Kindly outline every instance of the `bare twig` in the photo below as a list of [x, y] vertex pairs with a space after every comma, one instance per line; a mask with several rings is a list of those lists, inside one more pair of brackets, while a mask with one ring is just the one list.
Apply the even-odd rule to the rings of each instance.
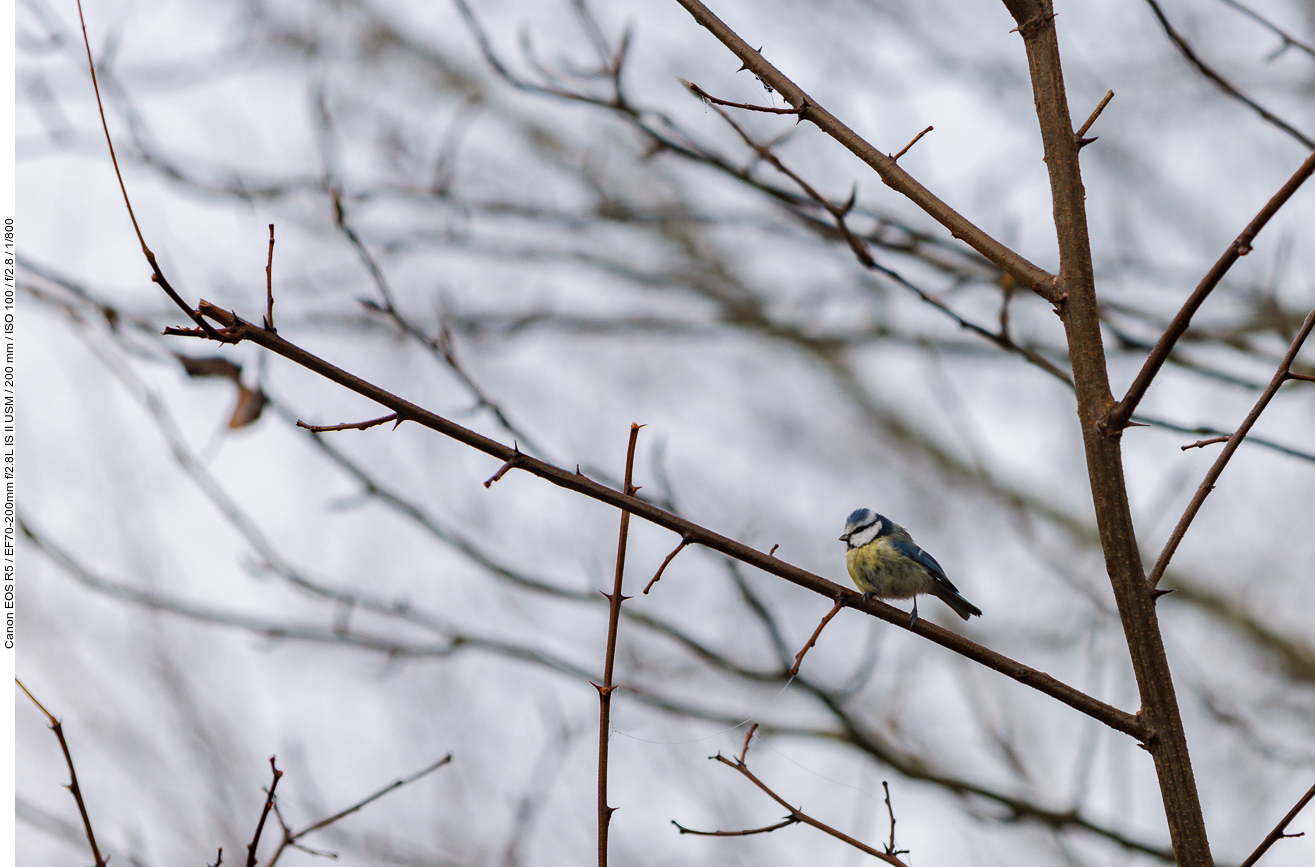
[[[608, 765], [608, 750], [610, 735], [610, 702], [613, 689], [613, 676], [616, 646], [622, 603], [626, 598], [622, 594], [630, 512], [623, 509], [621, 513], [613, 590], [611, 594], [603, 594], [609, 599], [609, 617], [603, 683], [595, 686], [599, 693], [600, 709], [598, 764], [598, 867], [606, 867], [608, 856], [608, 835], [611, 815], [616, 809], [607, 805]], [[643, 425], [631, 423], [623, 483], [626, 496], [632, 496], [638, 489], [632, 484], [634, 459], [639, 432]]]
[[267, 266], [265, 270], [267, 286], [267, 311], [264, 324], [267, 330], [275, 331], [273, 312], [274, 301], [272, 290], [272, 267], [275, 239], [275, 226], [272, 222], [269, 226], [269, 242]]
[[800, 110], [795, 108], [782, 108], [759, 106], [751, 104], [733, 102], [715, 97], [707, 93], [694, 83], [680, 79], [684, 85], [702, 99], [712, 104], [741, 109], [773, 114], [784, 114], [797, 115], [801, 114]]
[[668, 554], [642, 592], [646, 596], [651, 589], [660, 579], [665, 570], [670, 563], [692, 540], [691, 536], [685, 535], [679, 544], [672, 552]]
[[901, 854], [908, 854], [908, 850], [898, 850], [895, 837], [895, 830], [896, 820], [894, 815], [888, 782], [883, 780], [882, 784], [885, 795], [884, 799], [888, 810], [890, 825], [890, 834], [889, 841], [885, 846], [885, 851], [887, 855], [897, 856]]
[[743, 757], [736, 759], [729, 759], [719, 753], [711, 758], [735, 769], [752, 782], [762, 791], [788, 811], [787, 819], [774, 825], [745, 831], [725, 832], [721, 831], [711, 832], [691, 830], [676, 823], [682, 834], [688, 833], [709, 836], [746, 836], [750, 834], [764, 833], [798, 823], [807, 824], [859, 850], [897, 867], [906, 867], [905, 863], [894, 854], [886, 853], [867, 845], [856, 839], [804, 813], [787, 802], [749, 771]]
[[361, 422], [323, 426], [311, 425], [299, 420], [296, 423], [298, 427], [317, 433], [351, 430], [365, 430], [395, 420], [400, 420], [399, 413], [392, 413], [385, 416]]
[[685, 827], [675, 820], [671, 820], [672, 824], [676, 826], [681, 834], [688, 834], [701, 836], [734, 837], [747, 836], [771, 832], [791, 825], [798, 824], [801, 820], [794, 816], [790, 816], [778, 823], [760, 828], [731, 831], [702, 831]]
[[248, 846], [248, 855], [246, 863], [247, 867], [256, 867], [257, 861], [257, 849], [265, 823], [274, 803], [276, 786], [284, 773], [275, 766], [275, 756], [269, 759], [273, 777], [272, 782], [267, 792], [267, 797], [256, 829], [251, 842]]
[[907, 144], [898, 152], [891, 156], [892, 161], [896, 161], [905, 154], [925, 135], [933, 130], [933, 126], [929, 126], [920, 132]]
[[1307, 317], [1266, 390], [1262, 394], [1237, 430], [1228, 439], [1227, 444], [1206, 475], [1166, 544], [1147, 579], [1149, 585], [1153, 590], [1157, 586], [1183, 537], [1226, 466], [1258, 418], [1284, 383], [1290, 378], [1289, 371], [1291, 366], [1315, 324], [1315, 308]]
[[1107, 90], [1107, 92], [1095, 108], [1084, 124], [1074, 133], [1074, 137], [1081, 140], [1085, 134], [1093, 125], [1114, 96], [1113, 90]]
[[59, 742], [70, 773], [70, 782], [67, 787], [75, 799], [83, 824], [88, 843], [91, 849], [96, 867], [105, 867], [108, 859], [102, 857], [96, 842], [90, 819], [78, 782], [72, 757], [62, 730], [62, 723], [43, 706], [19, 679], [15, 678], [17, 684], [28, 697], [46, 717]]
[[484, 487], [489, 488], [493, 484], [498, 481], [521, 462], [522, 456], [515, 441], [513, 444], [513, 453], [496, 473], [484, 482]]
[[153, 253], [146, 244], [130, 202], [109, 131], [100, 94], [98, 80], [87, 34], [81, 0], [77, 0], [79, 19], [91, 77], [104, 133], [118, 183], [135, 232], [139, 241], [143, 253], [153, 271], [152, 281], [158, 284], [166, 293], [197, 325], [209, 338], [227, 343], [227, 338], [215, 331], [209, 323], [177, 294], [160, 269]]
[[755, 721], [750, 727], [746, 733], [739, 758], [742, 763], [746, 760], [747, 754], [753, 739], [758, 729], [760, 724]]
[[1179, 447], [1183, 452], [1194, 448], [1201, 448], [1205, 446], [1228, 441], [1231, 435], [1223, 435], [1197, 441], [1191, 444], [1186, 445]]
[[795, 656], [794, 663], [790, 671], [791, 676], [797, 675], [803, 659], [806, 654], [816, 643], [821, 633], [826, 626], [846, 604], [846, 600], [838, 597], [833, 607], [822, 619], [807, 642]]
[[293, 832], [284, 825], [284, 837], [275, 853], [267, 863], [265, 867], [274, 867], [285, 849], [291, 846], [296, 846], [300, 838], [330, 825], [351, 814], [360, 810], [372, 802], [396, 790], [420, 779], [451, 762], [453, 755], [449, 753], [442, 758], [423, 769], [408, 776], [396, 780], [350, 806], [326, 818], [320, 820], [299, 831]]
[[1315, 785], [1313, 785], [1298, 801], [1288, 813], [1269, 834], [1249, 857], [1242, 863], [1241, 867], [1252, 867], [1265, 853], [1272, 845], [1280, 839], [1304, 836], [1304, 832], [1295, 834], [1284, 833], [1286, 828], [1315, 796]]
[[1267, 223], [1315, 171], [1315, 153], [1312, 153], [1264, 206], [1209, 270], [1175, 316], [1151, 352], [1124, 398], [1109, 411], [1105, 424], [1107, 429], [1115, 433], [1125, 427], [1160, 368], [1168, 358], [1178, 340], [1188, 328], [1194, 314], [1238, 258], [1251, 252], [1254, 239]]

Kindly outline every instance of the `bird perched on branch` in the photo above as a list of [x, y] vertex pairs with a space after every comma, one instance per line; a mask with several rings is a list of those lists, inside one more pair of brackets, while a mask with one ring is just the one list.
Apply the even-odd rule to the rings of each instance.
[[853, 582], [863, 593], [865, 598], [892, 599], [914, 599], [910, 628], [918, 621], [917, 596], [923, 594], [936, 595], [964, 619], [983, 613], [959, 593], [935, 559], [919, 547], [904, 528], [866, 508], [859, 508], [849, 515], [841, 540], [847, 543], [846, 563]]

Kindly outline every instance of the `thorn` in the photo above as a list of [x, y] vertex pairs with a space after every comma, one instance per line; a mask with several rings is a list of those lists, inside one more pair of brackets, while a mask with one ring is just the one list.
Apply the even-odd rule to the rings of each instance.
[[[749, 70], [749, 68], [746, 61], [737, 71], [737, 73], [741, 71], [745, 71]], [[759, 46], [757, 50], [758, 53], [761, 54], [762, 46]]]
[[1099, 136], [1092, 136], [1094, 137], [1079, 138], [1077, 141], [1077, 146], [1079, 150], [1092, 143], [1098, 140]]
[[778, 544], [774, 544], [770, 550], [768, 556], [773, 557], [776, 550], [781, 546]]
[[1168, 589], [1153, 588], [1151, 592], [1153, 601], [1157, 601], [1161, 597], [1176, 591], [1172, 588]]

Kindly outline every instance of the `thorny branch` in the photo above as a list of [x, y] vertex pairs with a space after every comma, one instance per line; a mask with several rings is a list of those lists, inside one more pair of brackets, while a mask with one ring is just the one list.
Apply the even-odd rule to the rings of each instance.
[[[607, 804], [609, 742], [611, 735], [610, 717], [611, 697], [614, 690], [613, 677], [621, 607], [626, 598], [622, 592], [630, 513], [623, 509], [621, 515], [612, 594], [605, 594], [609, 602], [609, 614], [603, 680], [602, 685], [596, 684], [600, 700], [597, 795], [598, 809], [597, 843], [599, 867], [606, 867], [608, 860], [608, 836], [611, 814], [616, 810]], [[623, 483], [626, 496], [632, 497], [639, 490], [632, 484], [635, 452], [641, 425], [631, 423]]]
[[765, 59], [698, 0], [677, 0], [690, 14], [738, 57], [751, 72], [779, 93], [794, 108], [800, 119], [810, 121], [874, 169], [886, 184], [906, 196], [949, 230], [954, 237], [962, 239], [989, 260], [1010, 274], [1022, 284], [1053, 303], [1060, 299], [1054, 277], [987, 234], [917, 182], [890, 157], [869, 143], [831, 114]]
[[62, 723], [42, 705], [19, 679], [15, 678], [17, 685], [46, 717], [50, 728], [55, 734], [63, 752], [70, 775], [70, 782], [67, 787], [74, 798], [79, 811], [87, 841], [91, 849], [96, 867], [106, 867], [108, 859], [101, 855], [77, 778], [73, 760], [62, 730]]
[[[908, 615], [877, 600], [863, 601], [860, 594], [716, 533], [648, 503], [615, 490], [583, 476], [520, 453], [519, 468], [559, 486], [622, 509], [682, 535], [689, 534], [694, 541], [832, 599], [845, 595], [848, 605], [908, 629]], [[200, 310], [222, 326], [231, 339], [248, 340], [313, 371], [426, 427], [506, 462], [518, 455], [517, 451], [467, 429], [353, 375], [223, 309], [202, 300]], [[1042, 673], [1009, 659], [948, 630], [920, 619], [913, 628], [914, 632], [1037, 689], [1133, 737], [1141, 737], [1142, 725], [1131, 715], [1096, 700]], [[195, 329], [167, 329], [167, 333], [183, 336], [205, 337]]]
[[1145, 744], [1153, 760], [1175, 857], [1179, 864], [1208, 867], [1213, 861], [1184, 728], [1153, 597], [1147, 590], [1126, 484], [1120, 437], [1110, 435], [1104, 424], [1112, 399], [1098, 303], [1079, 154], [1081, 143], [1073, 134], [1052, 0], [1004, 0], [1024, 43], [1051, 192], [1053, 216], [1060, 257], [1059, 278], [1066, 300], [1057, 307], [1068, 343], [1091, 495], [1101, 542], [1101, 550], [1129, 653], [1141, 703], [1138, 715], [1153, 735]]

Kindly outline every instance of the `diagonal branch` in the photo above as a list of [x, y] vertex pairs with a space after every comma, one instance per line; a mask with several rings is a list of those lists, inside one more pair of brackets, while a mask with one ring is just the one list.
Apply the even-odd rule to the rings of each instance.
[[70, 782], [67, 787], [74, 797], [81, 816], [86, 837], [94, 858], [96, 867], [106, 867], [109, 857], [102, 857], [94, 835], [93, 829], [77, 778], [72, 756], [62, 730], [62, 722], [47, 710], [35, 697], [19, 679], [15, 678], [16, 683], [46, 717], [60, 744], [70, 773]]
[[1250, 856], [1242, 863], [1241, 867], [1252, 867], [1265, 853], [1278, 839], [1300, 836], [1303, 834], [1289, 834], [1285, 833], [1286, 828], [1315, 796], [1315, 785], [1313, 785], [1271, 832]]
[[[833, 600], [844, 597], [848, 606], [908, 629], [908, 614], [876, 600], [864, 601], [860, 594], [680, 517], [647, 502], [531, 456], [454, 423], [335, 366], [296, 345], [204, 300], [199, 308], [204, 315], [223, 325], [234, 340], [248, 340], [382, 405], [419, 424], [505, 462], [519, 454], [518, 468], [563, 488], [613, 506], [683, 536], [690, 535], [692, 542], [708, 547]], [[922, 619], [911, 630], [927, 639], [1034, 688], [1139, 740], [1146, 735], [1141, 722], [1135, 716], [1098, 700], [1041, 672]], [[204, 337], [197, 329], [167, 329], [166, 333], [183, 336]]]
[[285, 850], [290, 847], [302, 848], [298, 842], [302, 837], [335, 823], [349, 815], [362, 809], [372, 802], [394, 791], [420, 779], [451, 762], [453, 754], [449, 753], [425, 768], [406, 777], [399, 778], [350, 806], [295, 832], [284, 825], [284, 836], [277, 850], [267, 863], [265, 867], [274, 867]]
[[1203, 278], [1171, 322], [1147, 359], [1124, 398], [1109, 411], [1105, 427], [1114, 433], [1126, 427], [1143, 396], [1174, 348], [1177, 341], [1187, 330], [1194, 314], [1238, 258], [1251, 252], [1254, 239], [1267, 223], [1315, 171], [1315, 153], [1312, 153], [1266, 204], [1215, 263]]
[[698, 0], [677, 0], [687, 11], [740, 59], [749, 70], [766, 84], [776, 90], [794, 108], [800, 119], [810, 121], [874, 169], [887, 185], [910, 199], [957, 238], [961, 239], [1027, 287], [1053, 303], [1060, 297], [1055, 277], [989, 235], [921, 185], [889, 156], [868, 142], [830, 113], [765, 59]]
[[1306, 319], [1271, 381], [1240, 426], [1229, 438], [1222, 452], [1211, 467], [1166, 544], [1147, 579], [1151, 589], [1156, 588], [1184, 535], [1231, 458], [1247, 435], [1251, 428], [1282, 385], [1292, 377], [1290, 370], [1291, 366], [1315, 324], [1315, 308]]

